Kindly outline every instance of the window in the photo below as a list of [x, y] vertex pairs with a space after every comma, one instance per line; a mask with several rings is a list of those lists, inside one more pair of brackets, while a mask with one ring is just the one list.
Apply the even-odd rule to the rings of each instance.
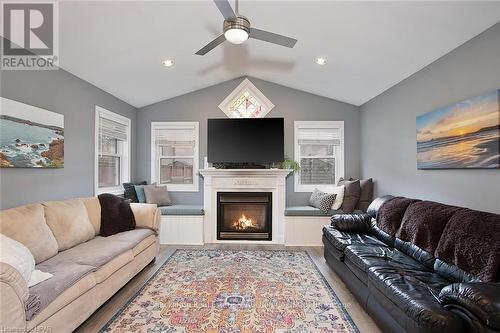
[[153, 122], [151, 126], [152, 151], [151, 152], [151, 182], [168, 185], [168, 191], [190, 191], [197, 192], [199, 189], [198, 168], [199, 158], [198, 148], [199, 144], [199, 126], [198, 122]]
[[344, 125], [343, 121], [295, 121], [295, 158], [300, 164], [301, 169], [295, 176], [295, 192], [311, 192], [316, 188], [325, 190], [338, 182], [339, 178], [344, 176], [344, 140], [343, 129]]
[[231, 92], [231, 93], [218, 107], [230, 118], [263, 118], [275, 105], [259, 90], [254, 86], [250, 80], [246, 79]]
[[131, 121], [127, 118], [97, 106], [95, 107], [95, 150], [96, 154], [95, 161], [95, 194], [105, 193], [123, 194], [122, 183], [130, 181], [130, 137]]

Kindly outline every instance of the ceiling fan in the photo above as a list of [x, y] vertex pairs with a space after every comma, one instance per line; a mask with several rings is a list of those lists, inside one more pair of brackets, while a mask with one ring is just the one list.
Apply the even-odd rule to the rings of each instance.
[[225, 41], [235, 44], [240, 44], [244, 42], [249, 38], [252, 38], [272, 43], [291, 48], [293, 48], [297, 41], [296, 39], [251, 27], [250, 22], [247, 18], [239, 14], [239, 1], [235, 0], [236, 14], [233, 10], [228, 0], [213, 0], [224, 18], [223, 27], [223, 34], [222, 34], [195, 53], [198, 55], [204, 55]]

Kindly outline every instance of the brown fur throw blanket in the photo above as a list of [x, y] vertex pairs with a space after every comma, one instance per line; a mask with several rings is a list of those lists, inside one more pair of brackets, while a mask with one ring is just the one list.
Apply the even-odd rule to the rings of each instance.
[[466, 209], [429, 201], [421, 201], [410, 204], [407, 208], [402, 220], [401, 226], [396, 235], [399, 239], [410, 242], [431, 254], [435, 251], [444, 229], [449, 220], [457, 211]]
[[454, 265], [467, 272], [476, 276], [484, 282], [498, 282], [500, 278], [499, 274], [500, 266], [500, 215], [491, 213], [476, 211], [468, 209], [464, 209], [455, 213], [447, 223], [438, 246], [435, 252], [435, 257]]
[[403, 217], [409, 205], [413, 203], [420, 201], [416, 199], [411, 199], [403, 197], [395, 197], [383, 203], [378, 212], [377, 217], [377, 226], [383, 231], [391, 236], [395, 236], [402, 222]]

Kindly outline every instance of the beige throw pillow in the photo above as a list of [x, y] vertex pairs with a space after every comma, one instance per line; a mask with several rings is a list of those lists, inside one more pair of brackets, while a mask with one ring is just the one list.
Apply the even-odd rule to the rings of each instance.
[[48, 225], [52, 231], [57, 241], [59, 251], [65, 250], [92, 239], [95, 235], [95, 231], [93, 226], [89, 219], [86, 207], [82, 201], [77, 199], [72, 199], [64, 201], [56, 201], [42, 203], [45, 207], [45, 214]]
[[343, 202], [344, 196], [344, 186], [342, 185], [340, 186], [331, 186], [325, 187], [324, 192], [332, 194], [336, 194], [335, 200], [331, 208], [333, 210], [339, 210]]
[[164, 206], [171, 205], [171, 200], [168, 193], [167, 188], [166, 186], [146, 185], [145, 187], [144, 185], [144, 190], [146, 199], [146, 203], [151, 204], [156, 204], [159, 206]]
[[58, 253], [58, 244], [52, 232], [46, 222], [44, 215], [44, 207], [40, 204], [32, 204], [6, 210], [0, 211], [0, 233], [21, 243], [28, 248], [33, 255], [37, 264], [54, 256]]

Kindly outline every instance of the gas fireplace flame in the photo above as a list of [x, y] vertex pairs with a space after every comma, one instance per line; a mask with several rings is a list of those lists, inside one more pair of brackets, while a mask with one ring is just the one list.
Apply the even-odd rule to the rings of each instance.
[[237, 229], [238, 230], [244, 230], [250, 228], [256, 228], [259, 226], [258, 225], [252, 218], [248, 218], [242, 213], [238, 220], [234, 221], [233, 224], [233, 228]]

